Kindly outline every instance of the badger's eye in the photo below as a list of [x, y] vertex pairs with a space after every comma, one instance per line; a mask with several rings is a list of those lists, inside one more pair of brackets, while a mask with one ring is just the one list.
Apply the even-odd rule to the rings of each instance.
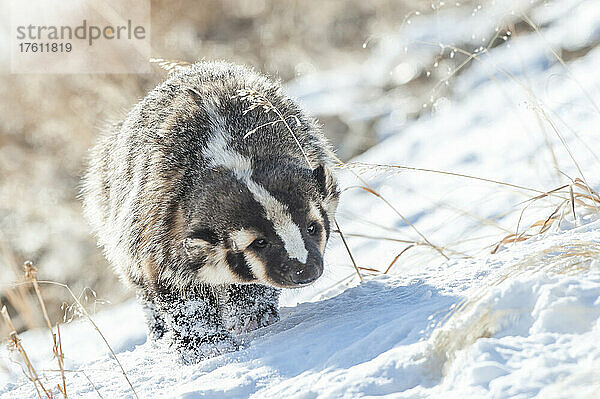
[[316, 235], [317, 231], [317, 226], [318, 226], [316, 222], [313, 222], [309, 224], [306, 230], [308, 234], [312, 236]]
[[265, 248], [268, 244], [267, 240], [263, 239], [264, 238], [260, 238], [253, 241], [252, 246], [253, 246], [260, 249]]

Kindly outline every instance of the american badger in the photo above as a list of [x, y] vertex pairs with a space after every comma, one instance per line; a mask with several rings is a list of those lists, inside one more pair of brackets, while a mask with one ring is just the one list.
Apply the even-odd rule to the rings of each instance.
[[300, 287], [315, 281], [323, 272], [323, 255], [340, 194], [332, 170], [334, 155], [316, 122], [274, 82], [247, 68], [222, 62], [200, 62], [177, 71], [153, 90], [130, 111], [125, 120], [103, 135], [93, 150], [83, 186], [84, 212], [109, 261], [124, 280], [135, 287], [147, 317], [149, 336], [176, 349], [190, 362], [238, 348], [237, 334], [268, 325], [278, 319], [277, 305], [280, 288]]

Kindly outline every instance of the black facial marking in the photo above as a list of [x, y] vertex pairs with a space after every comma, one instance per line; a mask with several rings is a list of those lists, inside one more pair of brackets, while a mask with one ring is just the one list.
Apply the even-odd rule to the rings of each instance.
[[269, 244], [267, 240], [263, 238], [261, 238], [254, 240], [254, 241], [251, 245], [253, 248], [260, 249], [266, 248]]
[[216, 232], [210, 229], [206, 228], [199, 228], [194, 230], [188, 237], [194, 239], [199, 239], [207, 242], [212, 245], [219, 244], [220, 240]]
[[244, 257], [242, 252], [236, 252], [228, 251], [226, 257], [227, 263], [232, 271], [244, 281], [248, 281], [247, 282], [256, 280], [256, 278], [252, 272]]

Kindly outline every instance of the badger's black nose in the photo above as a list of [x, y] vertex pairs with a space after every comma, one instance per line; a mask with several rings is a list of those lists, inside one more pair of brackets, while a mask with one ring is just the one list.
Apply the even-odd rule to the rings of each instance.
[[297, 265], [291, 269], [290, 274], [290, 279], [294, 284], [301, 285], [309, 284], [317, 279], [322, 275], [323, 271], [323, 267], [322, 262], [311, 262], [313, 263], [301, 264]]

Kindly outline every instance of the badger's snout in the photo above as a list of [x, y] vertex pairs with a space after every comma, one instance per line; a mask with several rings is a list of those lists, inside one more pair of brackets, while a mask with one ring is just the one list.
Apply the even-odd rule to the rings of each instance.
[[288, 272], [287, 279], [291, 286], [299, 286], [306, 285], [315, 281], [323, 274], [323, 260], [320, 258], [316, 259], [310, 259], [304, 264], [295, 261]]

